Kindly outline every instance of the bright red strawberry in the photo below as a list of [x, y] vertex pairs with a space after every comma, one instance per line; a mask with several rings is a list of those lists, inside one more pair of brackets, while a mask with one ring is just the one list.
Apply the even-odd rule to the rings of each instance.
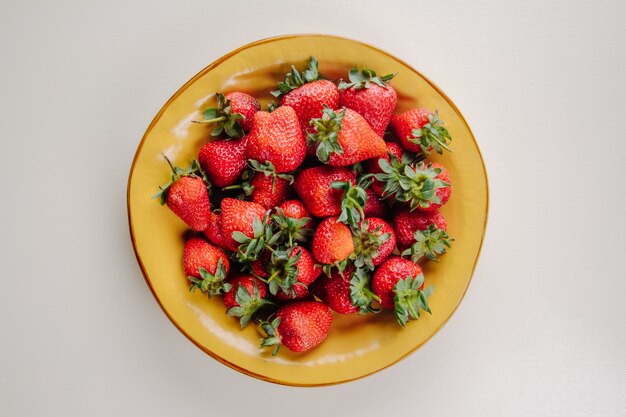
[[172, 170], [171, 179], [166, 185], [159, 187], [159, 191], [151, 198], [159, 198], [161, 205], [167, 204], [168, 207], [192, 229], [198, 231], [202, 231], [207, 228], [210, 221], [211, 209], [207, 184], [202, 177], [202, 173], [196, 160], [188, 169], [184, 170], [178, 167], [174, 167], [168, 158], [166, 160]]
[[448, 145], [452, 139], [447, 129], [443, 126], [443, 122], [438, 117], [438, 112], [432, 113], [426, 109], [419, 108], [417, 109], [412, 109], [392, 117], [390, 122], [393, 133], [398, 137], [402, 146], [409, 151], [427, 155], [433, 150], [440, 154], [442, 153], [444, 149], [448, 150]]
[[256, 172], [250, 180], [251, 187], [253, 187], [251, 195], [252, 201], [262, 205], [263, 206], [268, 209], [272, 209], [286, 201], [288, 197], [290, 189], [288, 180], [270, 175], [266, 175], [261, 172]]
[[[379, 165], [379, 160], [382, 159], [386, 160], [389, 163], [391, 163], [390, 155], [392, 155], [399, 160], [402, 160], [403, 150], [400, 145], [394, 142], [386, 142], [387, 153], [379, 157], [373, 158], [366, 162], [366, 167], [368, 172], [374, 174], [378, 174], [383, 172]], [[380, 181], [375, 178], [370, 188], [370, 189], [379, 196], [382, 196], [383, 192], [384, 184]]]
[[284, 82], [279, 83], [279, 89], [272, 92], [275, 97], [281, 97], [280, 106], [289, 106], [293, 108], [298, 116], [302, 128], [307, 129], [310, 119], [321, 117], [325, 105], [333, 109], [337, 109], [339, 100], [339, 92], [336, 85], [332, 82], [327, 80], [320, 80], [316, 59], [311, 56], [308, 69], [301, 74], [292, 66], [290, 71], [287, 75]]
[[222, 247], [223, 245], [223, 241], [221, 227], [221, 214], [212, 211], [208, 227], [203, 231], [204, 234], [209, 241], [215, 245]]
[[324, 108], [322, 118], [316, 118], [311, 121], [314, 128], [313, 133], [308, 133], [307, 138], [308, 145], [316, 147], [316, 156], [322, 162], [332, 166], [348, 166], [371, 158], [383, 156], [387, 150], [384, 140], [373, 130], [362, 116], [353, 110], [345, 108], [339, 111], [328, 108]]
[[237, 140], [218, 140], [207, 143], [201, 148], [198, 158], [202, 168], [211, 182], [219, 187], [225, 187], [235, 184], [246, 167], [247, 163], [245, 155], [246, 150], [247, 138]]
[[261, 106], [258, 100], [254, 97], [248, 94], [240, 92], [233, 92], [225, 95], [225, 99], [230, 100], [231, 113], [236, 114], [241, 114], [244, 118], [239, 120], [239, 122], [245, 132], [249, 131], [252, 125], [252, 120], [256, 112], [260, 111]]
[[382, 202], [371, 188], [371, 186], [365, 190], [367, 195], [367, 200], [363, 210], [366, 217], [383, 217], [387, 214], [387, 209]]
[[320, 293], [324, 295], [323, 302], [336, 312], [342, 314], [351, 314], [359, 312], [359, 308], [353, 304], [350, 297], [351, 287], [350, 280], [354, 271], [354, 267], [348, 266], [342, 275], [338, 270], [334, 269], [329, 277], [323, 277], [316, 281], [320, 283]]
[[228, 257], [221, 249], [214, 246], [205, 240], [199, 237], [191, 237], [184, 245], [183, 264], [185, 275], [200, 278], [199, 268], [203, 268], [213, 275], [216, 271], [218, 262], [221, 258], [221, 260], [227, 275], [230, 267]]
[[342, 223], [338, 222], [336, 218], [327, 218], [320, 223], [313, 236], [312, 251], [315, 260], [324, 266], [323, 268], [327, 275], [330, 275], [330, 266], [337, 265], [342, 271], [345, 267], [345, 261], [351, 255], [354, 250], [354, 245], [350, 229]]
[[418, 319], [420, 315], [419, 308], [430, 313], [426, 299], [432, 291], [432, 286], [423, 291], [424, 277], [421, 268], [413, 262], [396, 256], [392, 256], [376, 269], [371, 284], [373, 292], [379, 297], [381, 306], [390, 309], [394, 309], [394, 313], [400, 325], [405, 326], [409, 319]]
[[215, 124], [215, 127], [211, 133], [212, 136], [219, 136], [224, 134], [230, 138], [241, 138], [250, 129], [252, 118], [256, 112], [260, 110], [260, 103], [253, 97], [247, 94], [238, 92], [233, 92], [225, 96], [220, 93], [216, 93], [217, 103], [217, 107], [206, 109], [203, 113], [203, 119], [195, 122], [200, 123]]
[[332, 183], [338, 181], [348, 181], [356, 185], [356, 178], [348, 168], [341, 167], [319, 166], [302, 170], [296, 178], [294, 184], [294, 188], [306, 206], [310, 213], [318, 217], [337, 216], [341, 211], [341, 203], [344, 190], [331, 188]]
[[258, 218], [259, 220], [263, 220], [267, 211], [264, 207], [257, 203], [244, 201], [230, 198], [224, 198], [221, 203], [222, 233], [224, 248], [236, 251], [240, 243], [233, 238], [233, 232], [239, 232], [251, 238], [254, 238], [253, 222], [254, 218]]
[[297, 245], [293, 250], [275, 250], [272, 254], [269, 262], [266, 266], [269, 275], [267, 279], [270, 291], [277, 299], [282, 300], [297, 299], [305, 297], [308, 293], [307, 287], [322, 273], [321, 269], [315, 267], [315, 263], [311, 254], [308, 250]]
[[376, 133], [381, 137], [383, 136], [395, 109], [397, 101], [397, 93], [388, 83], [396, 74], [389, 74], [379, 77], [372, 69], [364, 68], [360, 73], [357, 68], [352, 68], [349, 73], [350, 83], [340, 82], [339, 86], [340, 94], [340, 106], [344, 106], [357, 112], [362, 115]]
[[299, 220], [303, 218], [309, 218], [309, 221], [303, 227], [310, 229], [313, 227], [313, 222], [310, 214], [302, 202], [298, 200], [288, 200], [278, 206], [286, 217], [294, 219]]
[[231, 287], [223, 296], [223, 301], [227, 309], [227, 315], [240, 318], [240, 325], [242, 329], [249, 323], [252, 317], [260, 308], [270, 303], [266, 300], [267, 290], [265, 283], [252, 275], [244, 274], [231, 278], [227, 281]]
[[292, 107], [282, 106], [270, 113], [261, 111], [255, 114], [252, 128], [248, 137], [248, 143], [246, 151], [247, 158], [255, 160], [262, 164], [270, 163], [276, 173], [283, 173], [293, 171], [301, 165], [306, 155], [306, 143], [296, 114]]
[[353, 228], [353, 240], [355, 249], [351, 257], [354, 261], [354, 265], [358, 268], [366, 267], [367, 269], [372, 270], [390, 256], [396, 245], [396, 237], [394, 231], [390, 225], [382, 219], [374, 217], [364, 219], [359, 228]]
[[287, 304], [277, 311], [275, 319], [271, 322], [264, 322], [261, 326], [267, 336], [261, 340], [261, 347], [275, 346], [272, 354], [276, 355], [281, 344], [294, 352], [304, 352], [312, 349], [324, 341], [330, 329], [333, 319], [330, 309], [322, 303], [314, 301], [302, 301]]
[[402, 249], [410, 247], [415, 241], [414, 235], [416, 231], [420, 231], [427, 230], [431, 224], [445, 232], [447, 229], [447, 222], [444, 216], [438, 212], [431, 212], [411, 211], [407, 209], [403, 209], [394, 216], [393, 223], [397, 236], [398, 246]]

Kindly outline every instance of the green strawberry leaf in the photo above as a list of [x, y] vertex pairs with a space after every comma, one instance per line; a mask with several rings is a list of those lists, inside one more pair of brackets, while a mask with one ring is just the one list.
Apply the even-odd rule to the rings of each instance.
[[417, 263], [419, 261], [424, 257], [431, 261], [436, 262], [438, 257], [446, 253], [448, 248], [451, 248], [451, 244], [455, 239], [450, 239], [446, 231], [437, 227], [436, 225], [430, 224], [426, 230], [419, 230], [415, 231], [414, 236], [415, 241], [411, 247], [402, 252], [402, 257], [410, 257], [412, 261]]

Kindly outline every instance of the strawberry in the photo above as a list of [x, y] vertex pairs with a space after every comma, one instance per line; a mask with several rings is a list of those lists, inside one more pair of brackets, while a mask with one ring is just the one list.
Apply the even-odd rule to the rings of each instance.
[[327, 218], [320, 223], [313, 236], [312, 251], [314, 257], [316, 261], [323, 265], [323, 269], [326, 274], [330, 275], [332, 266], [337, 266], [341, 273], [347, 264], [347, 259], [354, 250], [354, 245], [350, 229], [335, 218]]
[[380, 304], [384, 307], [390, 309], [394, 309], [394, 313], [399, 324], [404, 327], [409, 319], [417, 319], [420, 317], [419, 308], [430, 313], [426, 298], [432, 293], [432, 287], [423, 290], [424, 278], [421, 268], [413, 262], [396, 256], [392, 256], [385, 261], [374, 273], [371, 284], [372, 290], [380, 299]]
[[338, 270], [334, 269], [329, 277], [323, 277], [318, 280], [320, 288], [316, 291], [323, 295], [323, 302], [336, 312], [342, 314], [351, 314], [359, 312], [359, 308], [354, 305], [350, 297], [350, 288], [351, 290], [350, 280], [355, 269], [349, 265], [344, 272], [340, 273]]
[[[293, 247], [295, 241], [306, 242], [309, 236], [313, 235], [313, 230], [311, 229], [312, 221], [311, 217], [302, 217], [296, 218], [287, 216], [280, 207], [276, 207], [276, 214], [272, 215], [273, 224], [277, 230], [274, 234], [273, 239], [273, 243], [278, 244], [284, 243], [288, 245], [288, 247]], [[298, 200], [290, 200], [297, 202], [306, 213], [306, 210]], [[295, 215], [297, 216], [301, 216], [301, 211]], [[288, 209], [294, 206], [287, 206]]]
[[439, 119], [437, 110], [434, 114], [423, 108], [412, 109], [392, 117], [390, 122], [393, 133], [398, 137], [402, 146], [409, 151], [427, 155], [433, 150], [440, 154], [442, 153], [444, 149], [449, 150], [448, 145], [452, 139], [447, 129], [443, 126], [443, 122]]
[[167, 206], [193, 230], [200, 231], [206, 229], [210, 221], [211, 213], [211, 204], [209, 198], [209, 189], [210, 185], [205, 179], [198, 163], [195, 160], [188, 169], [184, 170], [178, 167], [174, 167], [169, 159], [164, 157], [172, 170], [171, 179], [165, 186], [159, 186], [159, 191], [151, 198], [159, 198], [161, 205], [167, 204]]
[[229, 186], [235, 183], [246, 167], [246, 159], [245, 154], [248, 139], [244, 138], [239, 140], [218, 140], [207, 143], [201, 148], [198, 158], [202, 168], [211, 182], [219, 187], [224, 187]]
[[237, 232], [250, 238], [254, 237], [253, 221], [256, 217], [259, 221], [265, 218], [266, 209], [258, 203], [248, 202], [230, 198], [225, 198], [221, 201], [222, 235], [224, 247], [231, 250], [236, 251], [241, 243], [234, 239], [233, 233]]
[[397, 92], [387, 82], [391, 80], [396, 74], [389, 74], [379, 77], [372, 69], [364, 68], [360, 73], [357, 68], [352, 68], [349, 73], [350, 83], [342, 81], [339, 83], [340, 99], [339, 105], [355, 111], [362, 115], [379, 137], [383, 137], [387, 126], [392, 116], [396, 106], [397, 100]]
[[223, 251], [201, 238], [193, 237], [186, 242], [184, 247], [183, 262], [184, 271], [187, 276], [187, 279], [191, 282], [190, 287], [191, 291], [198, 289], [202, 292], [208, 294], [209, 298], [213, 295], [218, 295], [228, 291], [230, 289], [230, 285], [224, 281], [230, 269], [228, 258]]
[[438, 212], [431, 212], [411, 211], [407, 209], [403, 209], [394, 216], [393, 225], [397, 235], [398, 246], [402, 249], [410, 247], [415, 241], [414, 235], [416, 231], [420, 231], [427, 230], [431, 224], [445, 232], [447, 229], [447, 222], [444, 216]]
[[315, 147], [317, 157], [321, 162], [333, 166], [347, 166], [371, 158], [383, 156], [386, 151], [386, 146], [384, 140], [374, 132], [367, 122], [359, 113], [347, 108], [338, 111], [325, 107], [321, 118], [313, 118], [310, 123], [314, 128], [314, 132], [307, 133], [307, 145]]
[[342, 189], [334, 189], [330, 187], [332, 183], [338, 181], [348, 181], [356, 185], [355, 175], [346, 168], [342, 167], [319, 166], [302, 170], [296, 178], [294, 184], [294, 188], [312, 215], [319, 217], [336, 216], [340, 214], [341, 210], [341, 204], [343, 193]]
[[295, 170], [302, 164], [306, 155], [306, 143], [296, 114], [293, 108], [286, 106], [278, 108], [271, 113], [261, 111], [256, 113], [253, 121], [253, 125], [248, 138], [248, 143], [246, 151], [247, 158], [255, 160], [262, 164], [270, 162], [276, 173], [283, 173]]
[[250, 180], [250, 184], [253, 188], [251, 194], [252, 201], [261, 205], [268, 209], [272, 209], [286, 201], [290, 190], [289, 185], [290, 181], [283, 178], [271, 176], [261, 172], [256, 172]]
[[309, 66], [301, 75], [292, 64], [291, 71], [287, 75], [284, 82], [278, 84], [279, 89], [271, 92], [276, 97], [280, 97], [280, 106], [289, 106], [294, 109], [303, 128], [308, 127], [310, 119], [321, 117], [325, 105], [333, 109], [337, 109], [339, 100], [339, 92], [336, 85], [331, 81], [319, 79], [318, 64], [316, 58], [310, 57]]
[[280, 205], [278, 208], [282, 211], [285, 217], [294, 219], [299, 220], [307, 217], [310, 220], [304, 224], [304, 227], [310, 229], [313, 227], [313, 222], [310, 214], [302, 202], [298, 200], [288, 200]]
[[212, 212], [210, 216], [210, 220], [207, 228], [203, 232], [207, 239], [216, 246], [223, 247], [223, 241], [221, 227], [221, 214], [214, 212]]
[[220, 136], [223, 132], [230, 138], [241, 138], [250, 129], [252, 118], [256, 112], [260, 110], [260, 103], [253, 97], [247, 94], [239, 92], [235, 92], [225, 95], [218, 93], [216, 94], [217, 100], [217, 107], [206, 109], [203, 113], [203, 119], [195, 122], [198, 123], [216, 124], [216, 126], [211, 133], [212, 136]]
[[275, 319], [270, 322], [262, 322], [261, 327], [267, 335], [261, 341], [261, 347], [275, 346], [272, 355], [276, 355], [281, 344], [294, 352], [304, 352], [312, 349], [324, 341], [330, 329], [333, 319], [330, 309], [322, 303], [314, 301], [300, 301], [285, 305], [277, 311]]
[[272, 254], [267, 269], [269, 276], [267, 280], [270, 292], [280, 300], [298, 299], [304, 297], [309, 294], [307, 288], [321, 273], [321, 269], [315, 267], [315, 263], [311, 254], [308, 250], [297, 245], [293, 250], [275, 250]]
[[[368, 172], [374, 174], [378, 174], [383, 172], [379, 165], [379, 160], [382, 159], [386, 160], [389, 163], [391, 163], [390, 156], [391, 155], [395, 156], [398, 160], [402, 160], [403, 150], [400, 145], [394, 142], [386, 142], [387, 153], [382, 155], [383, 156], [373, 158], [369, 160], [365, 164]], [[380, 181], [375, 178], [371, 186], [372, 191], [378, 195], [378, 196], [382, 196], [383, 192], [384, 184]]]
[[383, 217], [386, 215], [387, 209], [372, 189], [373, 184], [369, 188], [365, 189], [367, 197], [366, 203], [363, 209], [364, 215], [367, 217]]
[[223, 301], [227, 309], [227, 316], [240, 318], [240, 324], [241, 328], [247, 327], [253, 315], [264, 306], [271, 303], [265, 298], [267, 294], [267, 289], [265, 283], [259, 279], [250, 275], [242, 274], [227, 280], [231, 287], [231, 289], [223, 295]]
[[374, 217], [370, 217], [362, 221], [359, 227], [353, 228], [353, 240], [355, 249], [351, 257], [354, 261], [354, 265], [358, 268], [365, 268], [372, 270], [390, 256], [396, 245], [396, 237], [394, 231], [390, 225], [382, 219]]

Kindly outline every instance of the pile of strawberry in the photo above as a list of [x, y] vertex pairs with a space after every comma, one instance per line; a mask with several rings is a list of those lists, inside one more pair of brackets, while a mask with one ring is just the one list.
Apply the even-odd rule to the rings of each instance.
[[367, 314], [392, 309], [400, 325], [405, 326], [408, 320], [420, 318], [420, 310], [430, 312], [427, 301], [433, 286], [425, 288], [421, 262], [435, 260], [452, 244], [446, 232], [447, 222], [438, 210], [449, 200], [451, 192], [449, 174], [441, 164], [427, 162], [428, 154], [448, 149], [451, 137], [436, 113], [425, 109], [413, 109], [394, 115], [398, 95], [389, 83], [395, 74], [380, 76], [370, 69], [351, 69], [348, 81], [336, 83], [320, 77], [315, 58], [311, 57], [308, 68], [301, 73], [294, 67], [273, 93], [280, 103], [263, 112], [257, 99], [245, 93], [217, 94], [217, 107], [205, 110], [201, 122], [214, 126], [211, 135], [218, 138], [205, 144], [189, 168], [172, 167], [172, 179], [155, 195], [197, 233], [185, 241], [183, 267], [192, 288], [212, 296], [221, 294], [228, 315], [239, 318], [242, 329], [254, 319], [264, 333], [260, 346], [275, 346], [274, 355], [281, 343], [294, 352], [308, 351], [325, 340], [333, 321], [331, 309], [340, 314]]

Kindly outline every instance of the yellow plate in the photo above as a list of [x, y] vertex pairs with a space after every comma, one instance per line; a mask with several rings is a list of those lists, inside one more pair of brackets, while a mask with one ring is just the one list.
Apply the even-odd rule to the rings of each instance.
[[[407, 64], [380, 50], [360, 42], [332, 36], [314, 35], [293, 35], [261, 40], [242, 47], [215, 61], [186, 83], [163, 107], [149, 126], [138, 148], [131, 168], [128, 186], [128, 210], [130, 231], [137, 258], [149, 287], [165, 313], [180, 331], [205, 352], [221, 362], [248, 375], [280, 384], [307, 386], [334, 384], [366, 376], [395, 363], [415, 350], [435, 334], [454, 312], [466, 292], [478, 257], [486, 226], [488, 203], [487, 178], [481, 155], [470, 129], [457, 108], [435, 85]], [[209, 127], [190, 122], [199, 118], [202, 110], [215, 103], [214, 92], [244, 91], [261, 98], [264, 107], [271, 99], [270, 92], [293, 64], [302, 69], [311, 54], [318, 59], [320, 71], [327, 78], [347, 77], [348, 70], [354, 65], [371, 67], [379, 74], [398, 73], [392, 84], [398, 92], [398, 112], [417, 106], [438, 110], [453, 138], [453, 152], [433, 159], [443, 162], [450, 172], [453, 183], [453, 196], [442, 211], [449, 221], [449, 234], [456, 239], [452, 249], [437, 263], [430, 263], [425, 270], [427, 284], [436, 286], [429, 303], [433, 312], [401, 329], [389, 313], [365, 317], [336, 315], [329, 336], [323, 344], [307, 354], [293, 354], [283, 347], [277, 358], [259, 349], [259, 335], [253, 325], [241, 331], [236, 320], [227, 317], [220, 299], [189, 292], [181, 263], [185, 226], [174, 214], [151, 199], [158, 186], [168, 181], [169, 169], [162, 156], [165, 152], [178, 166], [187, 166], [207, 140]]]

